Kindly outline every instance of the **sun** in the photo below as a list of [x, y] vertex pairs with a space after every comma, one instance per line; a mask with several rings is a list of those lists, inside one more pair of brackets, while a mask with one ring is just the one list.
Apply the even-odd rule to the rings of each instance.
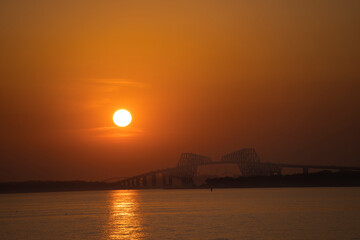
[[113, 116], [113, 120], [116, 125], [120, 127], [124, 127], [128, 126], [131, 122], [132, 121], [132, 117], [129, 111], [128, 111], [124, 109], [120, 109], [115, 112]]

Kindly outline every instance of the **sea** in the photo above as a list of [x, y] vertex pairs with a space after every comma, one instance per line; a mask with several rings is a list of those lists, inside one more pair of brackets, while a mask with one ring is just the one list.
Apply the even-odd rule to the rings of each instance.
[[131, 239], [135, 240], [142, 239], [209, 239], [214, 240], [237, 239], [241, 240], [250, 239], [298, 240], [309, 239], [318, 240], [340, 239], [360, 239], [360, 188], [347, 187], [349, 188], [249, 188], [227, 189], [211, 189], [143, 190], [85, 191], [65, 192], [0, 194], [0, 240], [21, 239], [48, 240], [61, 239]]

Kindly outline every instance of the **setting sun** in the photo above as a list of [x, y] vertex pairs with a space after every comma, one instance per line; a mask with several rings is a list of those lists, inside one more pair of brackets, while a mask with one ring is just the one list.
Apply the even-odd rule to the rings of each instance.
[[130, 112], [124, 109], [120, 109], [115, 112], [113, 116], [113, 120], [116, 125], [120, 127], [125, 127], [129, 125], [132, 119]]

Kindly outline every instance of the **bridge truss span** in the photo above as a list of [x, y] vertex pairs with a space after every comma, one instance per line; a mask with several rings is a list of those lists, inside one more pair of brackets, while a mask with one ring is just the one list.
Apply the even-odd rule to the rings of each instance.
[[[218, 168], [222, 165], [237, 167], [239, 169], [239, 173], [234, 175], [235, 177], [246, 176], [244, 177], [255, 176], [266, 176], [281, 175], [282, 168], [298, 168], [303, 169], [304, 174], [308, 173], [309, 168], [320, 169], [328, 169], [343, 170], [360, 171], [360, 167], [327, 166], [315, 165], [285, 164], [277, 163], [261, 162], [254, 148], [246, 148], [224, 155], [221, 159], [221, 161], [213, 162], [210, 157], [205, 156], [192, 153], [182, 153], [178, 162], [177, 167], [156, 170], [117, 181], [121, 188], [178, 188], [194, 186], [194, 179], [201, 177], [198, 172], [199, 168], [206, 166]], [[203, 180], [200, 184], [205, 184], [206, 177], [213, 178], [219, 176], [213, 175], [203, 175]]]

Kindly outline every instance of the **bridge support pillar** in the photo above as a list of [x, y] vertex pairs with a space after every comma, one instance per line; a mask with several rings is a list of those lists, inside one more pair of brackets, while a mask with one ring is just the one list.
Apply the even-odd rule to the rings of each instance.
[[172, 186], [172, 176], [170, 175], [164, 175], [163, 174], [162, 179], [163, 186], [167, 186], [166, 187]]
[[172, 186], [173, 184], [173, 178], [170, 174], [169, 179], [169, 186]]
[[152, 186], [154, 186], [155, 188], [156, 184], [156, 174], [153, 174], [152, 177]]
[[147, 185], [147, 179], [145, 175], [143, 178], [142, 176], [142, 184], [145, 188]]
[[163, 175], [162, 178], [163, 185], [166, 186], [167, 185], [167, 181], [165, 180], [167, 180], [167, 176], [165, 175]]

